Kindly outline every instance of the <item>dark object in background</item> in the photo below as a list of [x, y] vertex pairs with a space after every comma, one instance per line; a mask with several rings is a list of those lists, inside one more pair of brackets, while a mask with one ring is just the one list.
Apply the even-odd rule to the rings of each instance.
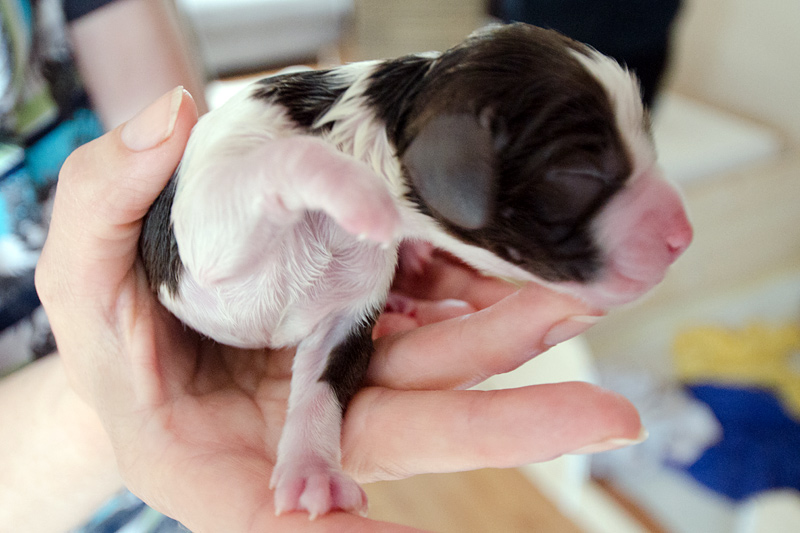
[[34, 274], [32, 270], [17, 277], [10, 277], [0, 276], [0, 332], [16, 324], [21, 320], [30, 316], [40, 304], [39, 299], [34, 287]]
[[671, 28], [680, 7], [680, 0], [491, 0], [491, 14], [507, 22], [518, 21], [557, 30], [574, 39], [588, 44], [605, 54], [628, 66], [641, 81], [644, 102], [648, 107], [652, 106], [669, 59]]

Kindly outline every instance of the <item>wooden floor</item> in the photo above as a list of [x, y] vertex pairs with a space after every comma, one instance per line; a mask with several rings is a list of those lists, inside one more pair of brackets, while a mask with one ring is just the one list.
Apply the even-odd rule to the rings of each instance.
[[370, 517], [377, 519], [441, 533], [508, 533], [525, 532], [548, 533], [580, 533], [580, 529], [571, 522], [520, 473], [516, 470], [480, 470], [466, 473], [424, 475], [404, 480], [371, 484], [364, 487], [370, 499]]

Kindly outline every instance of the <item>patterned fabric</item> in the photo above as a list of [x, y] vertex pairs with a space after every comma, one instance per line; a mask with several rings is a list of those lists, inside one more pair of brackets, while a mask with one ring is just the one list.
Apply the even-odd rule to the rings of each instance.
[[124, 492], [106, 504], [88, 524], [70, 533], [186, 533], [190, 531], [176, 521], [165, 517], [147, 506], [137, 498], [130, 493]]
[[75, 148], [102, 134], [101, 124], [89, 107], [88, 99], [79, 82], [67, 44], [64, 16], [60, 0], [0, 0], [0, 377], [40, 356], [52, 352], [55, 347], [33, 286], [33, 269], [44, 241], [49, 217], [48, 200], [53, 190], [62, 163]]
[[[0, 379], [35, 359], [55, 351], [55, 345], [48, 323], [35, 292], [33, 271], [46, 235], [49, 216], [49, 201], [61, 166], [72, 150], [104, 133], [101, 124], [91, 109], [85, 92], [82, 88], [68, 48], [65, 29], [68, 22], [114, 0], [0, 0]], [[176, 522], [154, 511], [128, 492], [123, 492], [108, 502], [91, 522], [72, 533], [168, 533], [189, 531]]]

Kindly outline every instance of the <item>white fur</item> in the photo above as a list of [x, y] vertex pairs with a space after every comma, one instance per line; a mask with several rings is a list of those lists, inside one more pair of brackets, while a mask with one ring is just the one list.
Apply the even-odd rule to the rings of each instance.
[[354, 76], [350, 86], [341, 97], [339, 102], [315, 123], [315, 128], [331, 125], [331, 129], [323, 135], [324, 139], [343, 152], [369, 165], [377, 175], [383, 177], [393, 197], [398, 198], [407, 193], [407, 186], [403, 177], [399, 162], [389, 141], [385, 127], [365, 103], [363, 95], [369, 77], [380, 62], [375, 61], [351, 64], [338, 70]]
[[[181, 166], [173, 209], [174, 229], [182, 260], [186, 268], [177, 299], [162, 290], [161, 296], [166, 306], [189, 325], [226, 343], [245, 347], [294, 345], [307, 336], [321, 320], [332, 314], [356, 315], [380, 306], [389, 288], [397, 251], [356, 239], [318, 210], [336, 209], [322, 203], [330, 197], [327, 181], [353, 177], [346, 172], [340, 177], [328, 164], [343, 164], [331, 158], [315, 167], [308, 153], [326, 149], [321, 141], [294, 136], [298, 132], [281, 108], [249, 97], [249, 90], [225, 106], [225, 112], [207, 114], [196, 126]], [[366, 169], [359, 169], [373, 187], [375, 195], [382, 194], [388, 207], [385, 216], [394, 217], [391, 197]], [[330, 186], [348, 194], [352, 179]]]
[[[300, 342], [293, 366], [288, 411], [278, 448], [277, 464], [271, 479], [271, 488], [277, 488], [276, 511], [280, 513], [301, 508], [307, 510], [312, 519], [337, 507], [362, 513], [366, 511], [366, 497], [360, 487], [351, 479], [341, 472], [341, 456], [340, 441], [342, 414], [340, 406], [330, 384], [318, 379], [325, 369], [328, 354], [349, 332], [352, 320], [338, 320], [322, 330], [308, 336]], [[293, 487], [301, 483], [307, 485], [299, 500], [293, 496]]]
[[588, 57], [582, 53], [575, 51], [570, 53], [591, 73], [604, 88], [615, 112], [617, 127], [632, 159], [634, 164], [631, 179], [636, 179], [655, 164], [656, 156], [652, 140], [645, 128], [645, 112], [637, 79], [613, 59], [592, 49]]
[[[297, 345], [286, 423], [279, 443], [278, 460], [272, 478], [277, 512], [305, 509], [312, 518], [336, 508], [364, 512], [367, 498], [355, 482], [341, 472], [340, 443], [341, 409], [331, 385], [321, 380], [330, 352], [367, 313], [375, 312], [385, 302], [398, 256], [394, 238], [400, 221], [393, 198], [399, 184], [376, 179], [374, 171], [388, 169], [398, 174], [384, 133], [362, 113], [334, 128], [327, 142], [300, 133], [282, 108], [251, 97], [252, 87], [221, 109], [200, 119], [192, 135], [179, 174], [172, 214], [175, 236], [185, 269], [176, 298], [163, 289], [160, 296], [166, 306], [190, 326], [226, 344], [245, 347], [284, 346]], [[367, 160], [368, 164], [334, 149], [336, 145]]]

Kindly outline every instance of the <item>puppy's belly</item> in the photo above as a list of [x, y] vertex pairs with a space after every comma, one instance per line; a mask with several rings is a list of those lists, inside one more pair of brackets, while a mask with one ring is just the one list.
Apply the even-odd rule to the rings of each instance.
[[308, 231], [290, 232], [285, 240], [269, 252], [245, 275], [203, 286], [188, 271], [184, 271], [178, 294], [172, 298], [164, 288], [161, 293], [162, 303], [188, 326], [224, 344], [245, 348], [280, 347], [296, 345], [319, 327], [332, 327], [334, 321], [344, 319], [357, 320], [367, 312], [383, 305], [391, 283], [397, 259], [397, 249], [385, 249], [374, 243], [359, 240], [332, 225], [323, 231], [316, 230], [317, 239], [308, 240]]

